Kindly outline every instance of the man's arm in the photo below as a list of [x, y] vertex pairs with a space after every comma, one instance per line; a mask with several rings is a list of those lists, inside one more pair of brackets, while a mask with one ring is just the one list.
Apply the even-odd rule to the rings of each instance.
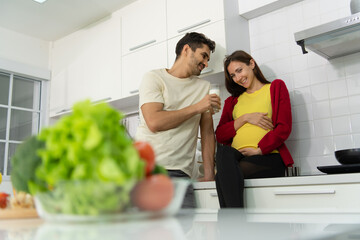
[[214, 165], [215, 143], [215, 136], [214, 132], [212, 115], [210, 113], [206, 112], [202, 114], [200, 122], [201, 145], [203, 163], [204, 167], [204, 177], [199, 181], [213, 181], [215, 176], [214, 169]]
[[163, 103], [152, 102], [150, 103], [146, 103], [141, 106], [141, 110], [147, 125], [152, 132], [155, 132], [167, 130], [174, 128], [178, 126], [193, 116], [197, 114], [203, 113], [209, 110], [213, 113], [212, 106], [220, 107], [220, 98], [214, 94], [210, 94], [212, 95], [207, 95], [199, 102], [179, 110], [169, 111], [163, 111]]

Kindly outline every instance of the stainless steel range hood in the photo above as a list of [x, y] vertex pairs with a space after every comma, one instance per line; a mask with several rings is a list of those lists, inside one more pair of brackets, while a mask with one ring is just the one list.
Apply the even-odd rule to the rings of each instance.
[[302, 31], [294, 34], [296, 43], [301, 46], [304, 54], [307, 53], [307, 49], [312, 51], [329, 60], [335, 58], [347, 55], [358, 52], [360, 52], [360, 13], [357, 13], [350, 16]]

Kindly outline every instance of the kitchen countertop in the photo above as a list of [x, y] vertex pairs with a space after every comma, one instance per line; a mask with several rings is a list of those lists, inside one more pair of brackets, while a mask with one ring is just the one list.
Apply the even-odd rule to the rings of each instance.
[[[273, 178], [251, 179], [245, 179], [245, 188], [250, 187], [264, 187], [285, 186], [308, 185], [316, 185], [335, 184], [356, 183], [360, 183], [360, 173], [349, 173], [345, 174], [324, 174], [308, 176], [299, 176], [285, 177]], [[194, 182], [194, 189], [198, 190], [201, 189], [215, 189], [215, 184], [214, 180], [209, 182]]]
[[0, 221], [0, 239], [45, 240], [53, 239], [72, 240], [79, 240], [83, 239], [90, 240], [96, 239], [111, 240], [127, 239], [138, 240], [154, 239], [175, 240], [197, 240], [204, 239], [208, 240], [247, 239], [275, 239], [279, 240], [286, 239], [356, 239], [360, 237], [360, 214], [286, 214], [250, 213], [240, 209], [222, 209], [218, 210], [199, 209], [195, 210], [182, 210], [176, 216], [162, 218], [132, 221], [88, 223], [71, 223], [47, 222], [40, 219], [14, 220], [6, 220]]

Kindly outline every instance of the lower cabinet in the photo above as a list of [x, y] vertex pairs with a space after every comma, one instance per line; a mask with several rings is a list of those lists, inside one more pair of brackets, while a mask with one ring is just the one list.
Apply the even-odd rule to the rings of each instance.
[[267, 212], [349, 212], [360, 212], [360, 184], [335, 184], [329, 185], [292, 186], [270, 187], [261, 187], [245, 188], [245, 202], [246, 208], [256, 211]]
[[[287, 213], [291, 212], [308, 213], [318, 213], [335, 212], [343, 213], [360, 212], [360, 183], [318, 184], [311, 184], [307, 185], [303, 184], [289, 185], [284, 184], [271, 186], [250, 186], [245, 183], [244, 196], [245, 207], [249, 212], [274, 213]], [[207, 182], [206, 187], [202, 187], [201, 183], [194, 184], [195, 193], [198, 203], [199, 208], [219, 209], [219, 204], [217, 194], [214, 182]], [[284, 182], [288, 179], [282, 179]]]
[[198, 207], [199, 208], [218, 209], [220, 208], [219, 205], [218, 197], [216, 189], [202, 189], [196, 190], [195, 188], [195, 196], [197, 201]]

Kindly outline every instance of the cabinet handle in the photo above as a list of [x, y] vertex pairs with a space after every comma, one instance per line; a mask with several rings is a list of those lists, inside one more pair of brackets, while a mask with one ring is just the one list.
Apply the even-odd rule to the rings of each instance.
[[213, 197], [218, 197], [218, 194], [216, 193], [210, 193], [210, 196]]
[[108, 98], [105, 98], [93, 101], [90, 103], [95, 104], [101, 102], [103, 102], [111, 100], [111, 97], [106, 97]]
[[321, 190], [321, 189], [319, 190], [297, 190], [282, 190], [274, 191], [274, 194], [277, 195], [305, 195], [322, 194], [335, 194], [335, 190], [331, 189], [325, 189]]
[[156, 42], [156, 39], [149, 41], [138, 45], [130, 48], [129, 47], [129, 51], [133, 51], [137, 49], [151, 44]]
[[196, 27], [207, 23], [211, 21], [210, 19], [205, 19], [207, 20], [204, 20], [195, 24], [194, 24], [190, 26], [188, 26], [178, 30], [178, 33], [181, 33], [188, 30]]
[[63, 109], [63, 110], [56, 112], [55, 115], [67, 112], [68, 111], [70, 111], [70, 109]]
[[129, 91], [130, 94], [134, 94], [139, 92], [139, 90], [137, 89], [135, 90]]
[[209, 68], [206, 69], [201, 72], [201, 75], [204, 74], [208, 73], [213, 71], [213, 69]]

